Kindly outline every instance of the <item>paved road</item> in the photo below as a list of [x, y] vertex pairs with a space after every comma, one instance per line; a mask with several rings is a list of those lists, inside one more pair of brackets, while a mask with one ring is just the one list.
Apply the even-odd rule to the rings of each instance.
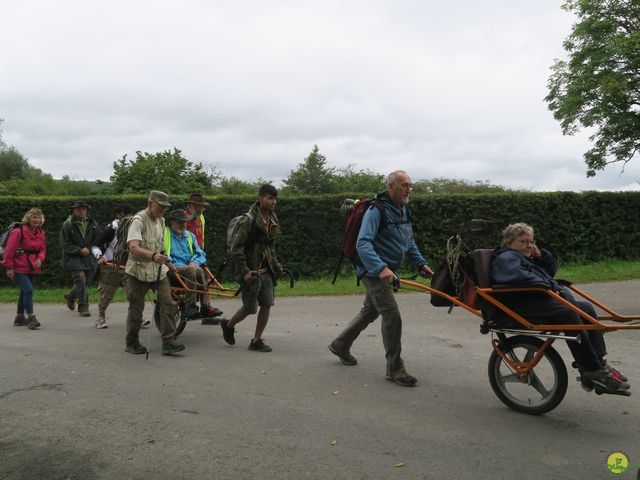
[[[125, 304], [112, 305], [108, 330], [95, 330], [91, 319], [78, 318], [60, 305], [37, 306], [43, 327], [39, 332], [11, 326], [15, 306], [0, 304], [0, 438], [0, 479], [9, 479], [473, 479], [612, 479], [606, 468], [606, 457], [617, 450], [626, 453], [636, 469], [615, 478], [631, 479], [640, 465], [640, 393], [629, 398], [588, 394], [572, 379], [564, 402], [549, 414], [537, 417], [514, 413], [498, 401], [488, 383], [486, 370], [490, 349], [488, 337], [479, 334], [478, 321], [467, 313], [431, 307], [423, 293], [399, 296], [404, 319], [404, 356], [408, 369], [421, 380], [416, 388], [404, 388], [383, 380], [384, 360], [378, 322], [365, 331], [352, 350], [361, 363], [355, 367], [344, 367], [327, 350], [327, 344], [359, 307], [363, 297], [305, 298], [280, 298], [266, 334], [275, 351], [265, 354], [246, 350], [255, 320], [249, 319], [239, 326], [235, 348], [224, 344], [219, 327], [190, 324], [180, 339], [188, 346], [182, 358], [161, 357], [158, 331], [153, 331], [150, 360], [123, 352]], [[607, 335], [610, 356], [637, 386], [640, 378], [640, 331]], [[586, 286], [587, 290], [628, 314], [639, 310], [640, 281]], [[230, 313], [239, 305], [234, 300], [217, 304]], [[557, 346], [566, 360], [569, 356], [565, 344]]]

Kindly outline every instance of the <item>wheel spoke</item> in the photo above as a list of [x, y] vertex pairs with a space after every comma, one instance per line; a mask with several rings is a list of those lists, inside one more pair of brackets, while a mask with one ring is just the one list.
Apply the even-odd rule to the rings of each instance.
[[521, 383], [520, 377], [516, 374], [515, 373], [511, 373], [503, 376], [500, 376], [498, 380], [499, 380], [500, 383]]
[[539, 378], [533, 370], [530, 370], [528, 376], [529, 374], [529, 380], [532, 387], [541, 394], [543, 398], [547, 398], [550, 396], [550, 392], [546, 388], [540, 380]]

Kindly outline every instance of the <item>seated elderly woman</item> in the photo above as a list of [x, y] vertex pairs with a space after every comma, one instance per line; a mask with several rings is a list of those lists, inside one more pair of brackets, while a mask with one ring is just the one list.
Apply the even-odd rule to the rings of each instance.
[[[491, 280], [493, 284], [526, 286], [531, 285], [543, 286], [556, 292], [592, 317], [597, 318], [597, 314], [589, 302], [575, 300], [568, 289], [562, 286], [553, 278], [557, 269], [556, 260], [550, 252], [535, 245], [533, 227], [523, 223], [508, 225], [503, 232], [503, 244], [493, 252], [491, 268]], [[625, 376], [608, 365], [605, 360], [606, 350], [604, 339], [601, 331], [572, 331], [567, 333], [580, 336], [580, 341], [567, 340], [567, 343], [579, 370], [582, 387], [589, 392], [597, 385], [601, 386], [607, 393], [627, 395], [630, 387]], [[536, 324], [582, 324], [586, 323], [580, 315], [547, 294], [540, 292], [513, 292], [499, 295], [500, 301], [530, 322]]]

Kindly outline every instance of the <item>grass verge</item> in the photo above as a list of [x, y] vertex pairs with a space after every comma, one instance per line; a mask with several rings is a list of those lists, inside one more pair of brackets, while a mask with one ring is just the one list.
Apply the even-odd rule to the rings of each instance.
[[[557, 277], [573, 281], [578, 284], [625, 280], [640, 279], [640, 260], [629, 261], [617, 260], [608, 260], [589, 264], [569, 264], [561, 266], [558, 271]], [[297, 281], [294, 288], [290, 289], [286, 279], [279, 283], [277, 293], [278, 297], [295, 296], [330, 296], [362, 294], [364, 287], [356, 284], [356, 280], [355, 276], [338, 278], [335, 285], [331, 285], [331, 279], [327, 278], [309, 279], [301, 279]], [[63, 294], [69, 290], [65, 288], [45, 288], [40, 289], [36, 287], [34, 301], [42, 303], [64, 303]], [[18, 296], [18, 289], [14, 287], [0, 287], [0, 302], [15, 302]], [[96, 288], [90, 288], [90, 303], [96, 304], [98, 297]], [[118, 290], [114, 298], [114, 302], [121, 302], [126, 300], [122, 290]], [[231, 288], [237, 288], [235, 284], [228, 283], [224, 285]]]

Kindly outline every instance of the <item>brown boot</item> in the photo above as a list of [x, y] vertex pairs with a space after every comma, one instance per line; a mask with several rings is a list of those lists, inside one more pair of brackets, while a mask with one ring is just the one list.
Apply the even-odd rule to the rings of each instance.
[[14, 320], [13, 326], [27, 326], [29, 325], [29, 321], [27, 318], [24, 314], [17, 314]]
[[28, 327], [29, 329], [34, 330], [40, 327], [41, 325], [34, 314], [29, 314], [28, 317], [28, 322], [29, 320]]

